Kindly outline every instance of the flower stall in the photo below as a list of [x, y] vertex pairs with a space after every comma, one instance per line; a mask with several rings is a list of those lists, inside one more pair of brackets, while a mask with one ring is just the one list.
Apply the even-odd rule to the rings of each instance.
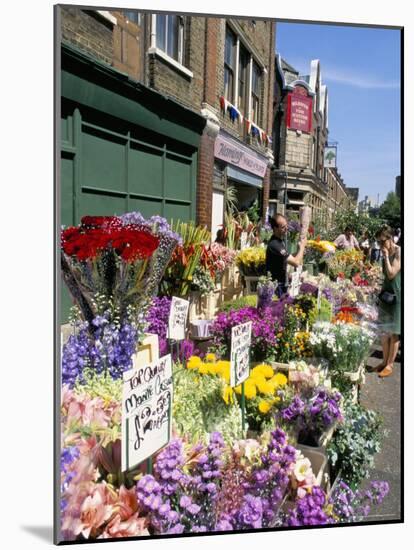
[[[72, 296], [71, 328], [62, 344], [61, 375], [61, 447], [60, 528], [63, 541], [82, 541], [188, 533], [220, 532], [361, 522], [369, 513], [370, 507], [381, 504], [389, 491], [388, 483], [377, 479], [362, 491], [360, 483], [368, 477], [382, 440], [381, 415], [360, 405], [357, 388], [364, 383], [364, 366], [376, 336], [377, 310], [372, 298], [382, 277], [377, 268], [363, 263], [359, 255], [336, 252], [329, 242], [315, 241], [310, 246], [328, 266], [329, 276], [304, 271], [298, 296], [275, 297], [273, 282], [264, 274], [265, 247], [253, 246], [238, 251], [210, 241], [210, 233], [190, 223], [170, 223], [158, 216], [146, 219], [137, 211], [119, 216], [82, 218], [80, 226], [63, 228], [61, 240], [62, 277]], [[253, 277], [255, 286], [249, 284], [246, 295], [228, 290], [237, 288], [236, 268], [246, 281]], [[249, 339], [234, 352], [234, 342], [239, 326], [248, 327]], [[150, 342], [156, 341], [156, 353], [138, 356]]]

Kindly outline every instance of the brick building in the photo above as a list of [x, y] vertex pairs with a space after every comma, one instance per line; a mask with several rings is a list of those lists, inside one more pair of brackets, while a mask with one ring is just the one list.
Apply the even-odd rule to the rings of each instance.
[[327, 187], [327, 200], [328, 222], [330, 222], [338, 210], [342, 209], [346, 209], [352, 204], [347, 193], [345, 184], [337, 168], [326, 168], [325, 171]]
[[[128, 147], [134, 151], [137, 175], [131, 174], [131, 161], [116, 168], [113, 157], [121, 154], [111, 143], [95, 142], [95, 155], [101, 158], [105, 148], [111, 151], [112, 164], [108, 171], [113, 181], [127, 178], [127, 186], [135, 179], [134, 194], [130, 194], [128, 189], [111, 189], [111, 196], [101, 188], [101, 204], [94, 209], [102, 213], [135, 208], [147, 215], [156, 213], [180, 219], [195, 219], [215, 232], [223, 221], [226, 186], [232, 185], [236, 188], [240, 208], [247, 208], [258, 198], [262, 214], [266, 213], [270, 179], [270, 166], [273, 160], [270, 135], [272, 127], [275, 27], [274, 22], [144, 13], [133, 11], [93, 11], [60, 6], [63, 69], [69, 67], [66, 58], [70, 56], [72, 73], [75, 57], [81, 59], [83, 53], [96, 61], [96, 67], [111, 66], [112, 77], [130, 84], [138, 91], [133, 99], [129, 88], [128, 97], [140, 103], [146, 99], [145, 107], [158, 118], [157, 129], [144, 113], [132, 128], [124, 129], [130, 140], [134, 135], [143, 137]], [[99, 105], [82, 105], [78, 98], [67, 98], [67, 87], [63, 86], [64, 125], [68, 124], [68, 117], [75, 118], [75, 111], [94, 110], [95, 122], [115, 113], [99, 112]], [[112, 117], [108, 126], [97, 130], [114, 132]], [[114, 94], [112, 108], [116, 110], [118, 97]], [[91, 187], [80, 180], [79, 187]], [[92, 208], [91, 201], [85, 201], [85, 207]], [[173, 125], [182, 123], [179, 132]], [[121, 131], [117, 137], [122, 141], [124, 135]]]
[[320, 60], [312, 60], [309, 75], [302, 75], [277, 54], [275, 68], [274, 120], [273, 139], [275, 162], [270, 192], [270, 211], [289, 212], [297, 212], [302, 205], [311, 206], [313, 219], [325, 216], [328, 195], [327, 174], [323, 164], [324, 151], [328, 138], [328, 91], [326, 86], [322, 84]]

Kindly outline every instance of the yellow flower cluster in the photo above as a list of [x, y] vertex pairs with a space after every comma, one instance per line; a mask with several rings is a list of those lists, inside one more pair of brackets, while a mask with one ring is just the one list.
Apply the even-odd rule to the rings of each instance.
[[[244, 384], [244, 392], [246, 399], [251, 400], [257, 397], [262, 396], [262, 397], [258, 404], [259, 413], [267, 414], [273, 405], [281, 399], [276, 394], [277, 389], [287, 384], [287, 377], [280, 373], [276, 373], [270, 365], [264, 364], [260, 364], [253, 368], [250, 373], [249, 377]], [[234, 391], [241, 396], [242, 390], [242, 386], [241, 385], [234, 387]]]
[[312, 350], [310, 344], [310, 332], [297, 332], [295, 335], [295, 341], [298, 355], [301, 357], [312, 356]]
[[197, 356], [191, 356], [187, 363], [187, 369], [197, 370], [199, 374], [204, 374], [217, 375], [224, 379], [227, 383], [230, 382], [230, 361], [226, 361], [222, 360], [216, 361], [214, 354], [207, 354], [204, 363], [201, 358]]
[[236, 260], [237, 267], [241, 267], [247, 270], [252, 269], [256, 269], [265, 263], [266, 255], [265, 248], [261, 247], [249, 247], [251, 248], [246, 248], [238, 253]]
[[318, 241], [316, 240], [308, 240], [306, 245], [312, 248], [313, 248], [322, 253], [333, 252], [335, 252], [336, 248], [335, 244], [329, 241], [323, 240]]
[[[274, 404], [279, 401], [279, 397], [275, 395], [278, 388], [286, 385], [288, 380], [286, 376], [280, 373], [275, 373], [274, 369], [269, 365], [265, 364], [261, 364], [254, 367], [251, 371], [249, 377], [244, 384], [244, 391], [246, 399], [250, 400], [259, 396], [263, 396], [258, 405], [259, 412], [266, 415]], [[213, 375], [220, 376], [225, 382], [223, 390], [223, 398], [227, 405], [234, 402], [234, 392], [241, 396], [242, 390], [242, 385], [231, 388], [229, 384], [230, 380], [230, 361], [220, 360], [217, 361], [214, 354], [207, 354], [204, 361], [199, 356], [191, 356], [187, 363], [187, 368], [194, 370], [203, 375]]]

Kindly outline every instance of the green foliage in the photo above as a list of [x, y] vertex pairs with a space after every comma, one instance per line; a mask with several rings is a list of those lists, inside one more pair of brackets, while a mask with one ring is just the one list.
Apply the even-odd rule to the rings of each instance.
[[357, 487], [362, 480], [369, 477], [369, 471], [374, 466], [374, 455], [380, 451], [383, 433], [382, 427], [383, 421], [377, 412], [369, 410], [358, 404], [354, 404], [347, 402], [344, 408], [344, 423], [339, 425], [327, 449], [328, 458], [337, 473], [341, 469], [341, 478], [352, 487]]
[[[364, 231], [368, 231], [369, 237], [374, 238], [376, 232], [384, 222], [382, 215], [376, 216], [365, 214], [361, 215], [355, 212], [355, 208], [348, 208], [344, 209], [341, 209], [336, 212], [329, 230], [320, 236], [329, 240], [334, 240], [338, 235], [342, 234], [347, 226], [352, 227], [357, 238], [361, 237]], [[319, 234], [316, 227], [315, 228], [315, 235]]]
[[221, 432], [225, 441], [229, 443], [242, 437], [241, 420], [241, 410], [237, 402], [227, 405], [223, 398], [225, 383], [223, 379], [217, 376], [204, 374], [200, 376], [196, 371], [184, 368], [178, 365], [174, 365], [173, 375], [174, 379], [173, 414], [173, 422], [180, 435], [187, 437], [193, 442], [200, 441], [208, 442], [209, 434], [216, 430]]
[[261, 217], [259, 202], [257, 198], [256, 198], [252, 205], [248, 208], [247, 213], [248, 217], [250, 221], [256, 224], [260, 221]]
[[245, 307], [257, 307], [257, 295], [255, 294], [241, 297], [235, 300], [231, 300], [224, 302], [219, 308], [219, 312], [224, 312], [228, 313], [230, 311], [235, 311], [241, 309]]
[[380, 217], [388, 224], [394, 227], [400, 225], [401, 221], [401, 205], [400, 200], [394, 192], [389, 192], [386, 199], [381, 206], [379, 212]]
[[87, 394], [92, 399], [98, 397], [103, 399], [107, 403], [111, 401], [118, 403], [122, 402], [122, 379], [114, 380], [108, 371], [98, 374], [94, 369], [88, 368], [83, 369], [83, 382], [77, 380], [74, 387], [74, 391], [78, 394]]

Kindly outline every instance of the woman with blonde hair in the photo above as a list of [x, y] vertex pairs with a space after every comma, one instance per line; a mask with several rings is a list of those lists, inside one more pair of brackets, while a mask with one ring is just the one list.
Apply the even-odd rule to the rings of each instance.
[[379, 295], [379, 321], [382, 332], [382, 338], [383, 360], [376, 368], [379, 377], [384, 378], [391, 375], [395, 359], [398, 352], [401, 329], [400, 330], [401, 312], [401, 285], [400, 281], [401, 261], [401, 248], [393, 241], [393, 232], [389, 226], [383, 226], [376, 234], [375, 236], [380, 246], [383, 258], [383, 266], [384, 280], [382, 289]]

